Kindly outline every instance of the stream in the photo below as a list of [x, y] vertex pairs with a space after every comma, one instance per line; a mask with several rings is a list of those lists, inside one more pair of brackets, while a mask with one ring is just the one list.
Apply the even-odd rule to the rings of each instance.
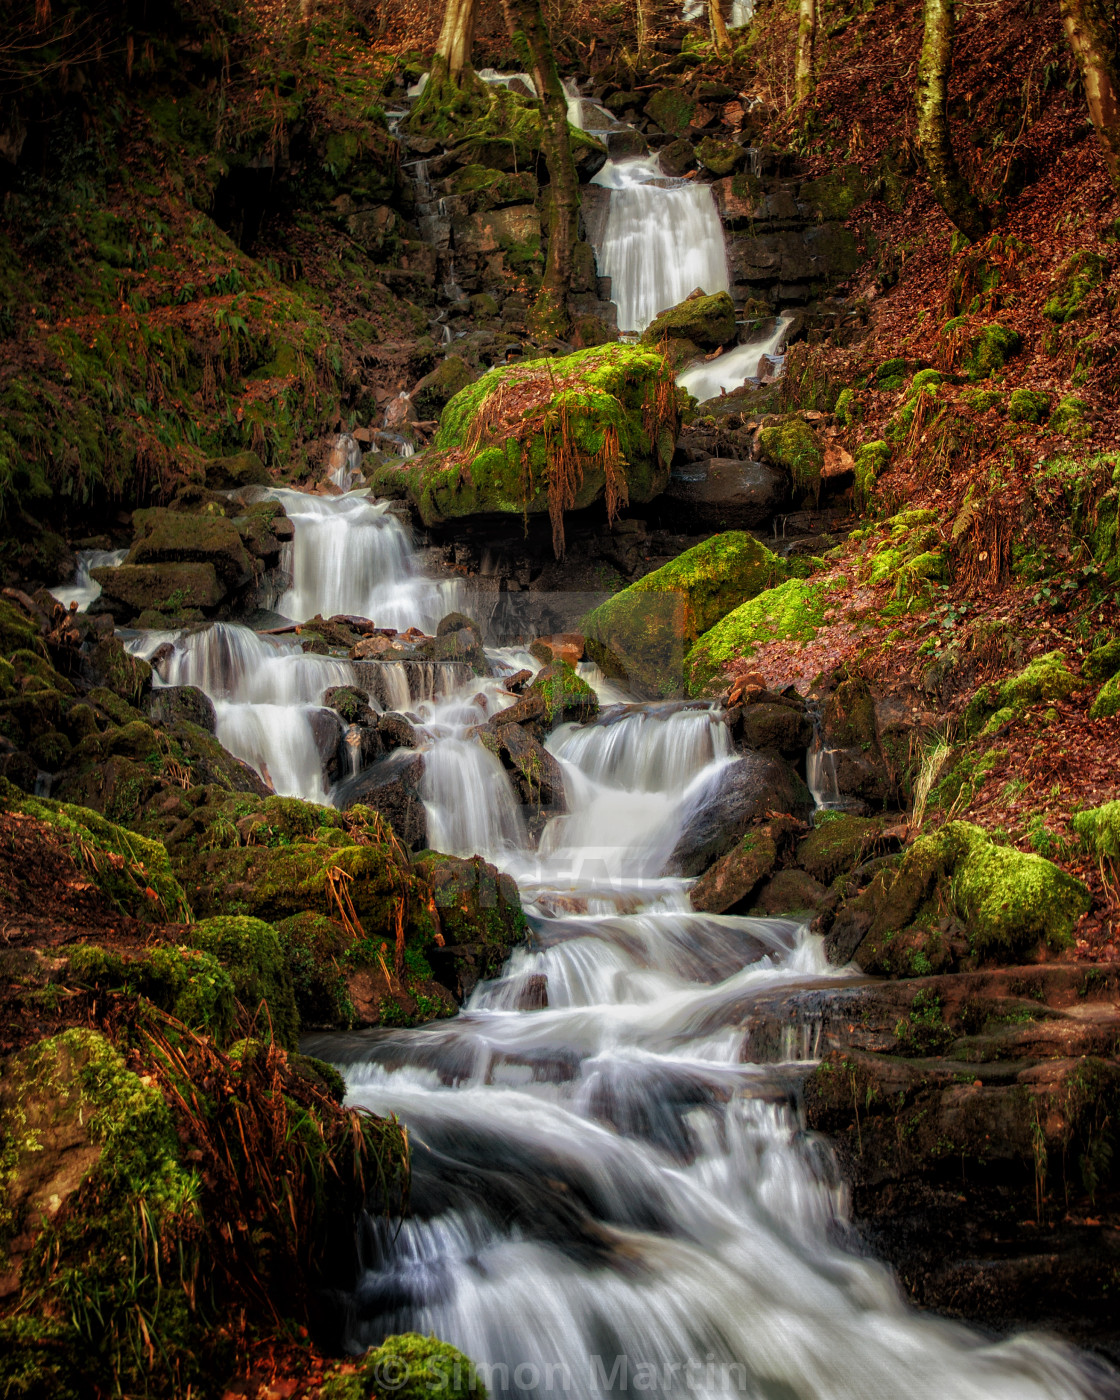
[[[1109, 1384], [1083, 1355], [1039, 1335], [996, 1340], [909, 1307], [889, 1270], [864, 1255], [848, 1223], [846, 1194], [827, 1144], [802, 1130], [796, 1100], [813, 1049], [811, 1028], [792, 1025], [780, 1058], [752, 1044], [752, 1002], [762, 994], [839, 982], [853, 973], [828, 966], [820, 940], [792, 921], [700, 914], [690, 908], [689, 881], [664, 874], [670, 854], [736, 755], [720, 708], [708, 704], [625, 703], [588, 667], [605, 707], [593, 723], [560, 726], [546, 743], [563, 770], [567, 811], [551, 817], [535, 847], [502, 765], [469, 731], [513, 700], [501, 677], [537, 662], [513, 648], [488, 650], [492, 676], [463, 681], [461, 667], [429, 667], [422, 686], [400, 663], [384, 663], [379, 706], [410, 711], [426, 750], [423, 794], [431, 846], [454, 855], [482, 855], [516, 879], [532, 932], [496, 981], [479, 984], [457, 1018], [412, 1029], [309, 1036], [306, 1049], [341, 1066], [353, 1105], [400, 1116], [411, 1132], [413, 1170], [412, 1213], [406, 1221], [365, 1221], [360, 1240], [365, 1272], [345, 1307], [349, 1343], [356, 1352], [398, 1331], [433, 1332], [470, 1356], [494, 1396], [728, 1395], [770, 1400], [1029, 1400], [1102, 1394]], [[297, 641], [222, 622], [189, 634], [137, 634], [131, 649], [151, 656], [162, 644], [161, 683], [197, 685], [215, 701], [219, 739], [284, 793], [329, 802], [320, 736], [342, 722], [321, 701], [329, 686], [359, 684], [354, 662], [304, 654]], [[457, 585], [424, 578], [401, 520], [361, 490], [330, 498], [276, 489], [295, 528], [279, 611], [295, 621], [347, 612], [384, 627], [429, 631], [458, 604]], [[614, 188], [605, 254], [624, 330], [636, 330], [699, 285], [709, 292], [728, 286], [718, 216], [706, 185], [658, 180], [655, 159], [612, 163], [596, 178]], [[740, 382], [780, 346], [785, 321], [754, 345], [691, 372], [709, 391]]]

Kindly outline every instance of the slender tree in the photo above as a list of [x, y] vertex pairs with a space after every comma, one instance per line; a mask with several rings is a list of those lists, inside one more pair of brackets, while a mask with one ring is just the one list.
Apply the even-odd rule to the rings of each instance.
[[718, 56], [725, 59], [730, 58], [732, 49], [728, 31], [722, 13], [721, 0], [709, 0], [709, 25], [712, 42]]
[[809, 96], [813, 85], [813, 68], [818, 16], [818, 0], [799, 0], [799, 10], [795, 74], [795, 93], [797, 102], [803, 101]]
[[918, 70], [916, 103], [919, 153], [934, 196], [954, 225], [970, 239], [980, 238], [990, 227], [990, 217], [969, 186], [958, 165], [952, 145], [948, 116], [948, 85], [951, 66], [954, 19], [953, 0], [924, 0], [924, 36]]
[[1120, 189], [1120, 9], [1115, 0], [1060, 0], [1060, 11], [1066, 35], [1079, 68], [1085, 89], [1090, 117], [1095, 127], [1113, 185]]
[[542, 146], [550, 182], [548, 209], [548, 246], [544, 276], [531, 316], [537, 330], [563, 336], [570, 323], [567, 301], [571, 283], [574, 251], [578, 237], [579, 185], [572, 153], [567, 112], [567, 97], [558, 71], [548, 29], [539, 0], [507, 0], [507, 17], [522, 44], [542, 105]]
[[443, 22], [425, 90], [413, 108], [408, 125], [413, 131], [443, 139], [456, 127], [489, 110], [491, 95], [475, 73], [471, 61], [475, 20], [476, 0], [446, 0]]
[[445, 71], [439, 73], [440, 79], [449, 79], [457, 85], [461, 83], [464, 70], [470, 70], [475, 20], [475, 0], [446, 0], [446, 8], [434, 58], [431, 80], [437, 79], [437, 66]]

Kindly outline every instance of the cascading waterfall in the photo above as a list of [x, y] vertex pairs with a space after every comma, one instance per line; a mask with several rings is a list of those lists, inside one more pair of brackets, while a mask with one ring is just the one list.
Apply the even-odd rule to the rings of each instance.
[[59, 585], [49, 591], [66, 609], [76, 603], [78, 611], [83, 612], [101, 595], [102, 585], [92, 579], [90, 571], [96, 567], [117, 567], [122, 564], [129, 553], [129, 549], [107, 550], [86, 549], [78, 551], [76, 573], [71, 583]]
[[[1029, 1400], [1090, 1395], [1095, 1385], [1078, 1356], [1038, 1338], [994, 1342], [906, 1307], [888, 1271], [845, 1246], [845, 1195], [826, 1149], [801, 1133], [790, 1104], [797, 1076], [815, 1045], [811, 1026], [791, 1035], [784, 1063], [751, 1062], [751, 1001], [781, 988], [836, 979], [816, 939], [791, 921], [697, 914], [688, 906], [687, 883], [652, 873], [684, 823], [693, 797], [734, 758], [722, 716], [712, 707], [626, 706], [587, 726], [558, 729], [548, 745], [565, 769], [569, 811], [549, 824], [540, 855], [516, 850], [483, 801], [463, 804], [453, 839], [460, 850], [480, 850], [516, 875], [535, 933], [497, 982], [479, 986], [458, 1018], [419, 1029], [312, 1042], [312, 1052], [343, 1059], [352, 1103], [402, 1116], [413, 1136], [413, 1215], [402, 1223], [369, 1222], [364, 1238], [365, 1273], [350, 1302], [350, 1342], [360, 1348], [400, 1331], [433, 1332], [471, 1356], [494, 1396], [605, 1396], [633, 1388], [665, 1397], [746, 1395], [760, 1399], [864, 1400], [868, 1395], [967, 1400]], [[433, 750], [461, 756], [468, 716], [448, 706]]]
[[354, 492], [340, 498], [317, 497], [293, 490], [275, 489], [268, 494], [283, 503], [296, 532], [290, 551], [292, 586], [278, 601], [279, 612], [300, 623], [314, 616], [355, 615], [372, 619], [379, 625], [403, 631], [412, 625], [429, 632], [457, 605], [458, 584], [433, 582], [417, 574], [407, 529], [384, 502], [372, 502], [364, 491]]
[[759, 338], [728, 351], [712, 360], [688, 367], [676, 376], [676, 383], [701, 401], [741, 387], [749, 379], [759, 379], [764, 359], [775, 359], [784, 349], [785, 339], [794, 317], [782, 315], [773, 330]]
[[660, 311], [676, 305], [698, 287], [709, 294], [730, 289], [723, 230], [710, 185], [663, 177], [656, 156], [607, 162], [591, 182], [611, 189], [607, 222], [598, 257], [599, 273], [611, 279], [612, 298], [618, 309], [619, 330], [634, 333], [643, 331]]

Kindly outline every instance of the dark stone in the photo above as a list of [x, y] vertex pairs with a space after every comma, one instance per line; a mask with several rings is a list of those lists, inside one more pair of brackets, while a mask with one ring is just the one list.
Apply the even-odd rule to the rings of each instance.
[[400, 749], [416, 749], [420, 743], [415, 729], [405, 716], [397, 712], [389, 711], [376, 718], [375, 727], [378, 736], [388, 753]]
[[700, 531], [717, 531], [754, 528], [768, 521], [788, 500], [789, 483], [784, 473], [766, 464], [729, 458], [712, 458], [707, 461], [674, 467], [665, 496], [674, 502], [674, 516], [679, 528]]
[[382, 758], [358, 775], [339, 784], [332, 795], [335, 803], [342, 811], [361, 803], [378, 811], [390, 822], [395, 834], [405, 847], [416, 850], [424, 845], [427, 833], [426, 815], [420, 791], [424, 770], [424, 756], [404, 748]]
[[154, 689], [150, 695], [148, 705], [149, 714], [154, 724], [165, 727], [172, 726], [182, 721], [187, 721], [210, 733], [214, 733], [216, 729], [216, 716], [214, 704], [204, 692], [194, 686], [170, 686]]
[[691, 143], [684, 139], [676, 139], [662, 149], [659, 155], [659, 164], [662, 172], [665, 176], [673, 178], [681, 177], [694, 168], [696, 161], [695, 150]]
[[803, 754], [812, 741], [813, 727], [804, 705], [782, 701], [763, 701], [759, 703], [744, 706], [735, 726], [736, 737], [743, 747], [754, 750], [774, 749], [790, 757]]
[[666, 867], [672, 873], [687, 876], [699, 874], [738, 843], [756, 818], [776, 812], [805, 818], [814, 807], [811, 795], [792, 767], [783, 759], [772, 755], [748, 754], [719, 771], [711, 788], [693, 797], [691, 810], [686, 814], [682, 833]]
[[631, 127], [625, 126], [608, 132], [605, 137], [609, 159], [616, 161], [645, 156], [648, 152], [648, 145], [644, 137]]

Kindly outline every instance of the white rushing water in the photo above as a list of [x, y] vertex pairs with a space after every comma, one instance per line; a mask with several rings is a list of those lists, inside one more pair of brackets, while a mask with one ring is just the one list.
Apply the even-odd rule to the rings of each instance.
[[[416, 1030], [349, 1038], [344, 1067], [352, 1102], [405, 1120], [412, 1137], [413, 1215], [408, 1221], [368, 1225], [365, 1274], [350, 1304], [350, 1342], [364, 1348], [397, 1331], [431, 1332], [466, 1352], [495, 1396], [605, 1397], [632, 1389], [661, 1396], [746, 1396], [772, 1399], [1036, 1400], [1091, 1395], [1095, 1384], [1076, 1355], [1036, 1337], [995, 1342], [908, 1308], [888, 1270], [852, 1251], [845, 1232], [845, 1196], [826, 1149], [800, 1130], [792, 1092], [798, 1065], [751, 1062], [751, 1007], [758, 995], [844, 976], [825, 964], [819, 940], [789, 921], [696, 914], [689, 907], [686, 882], [659, 874], [668, 853], [711, 784], [734, 758], [720, 713], [709, 707], [627, 706], [588, 726], [557, 730], [547, 744], [564, 768], [569, 811], [552, 819], [538, 853], [517, 848], [518, 828], [494, 794], [502, 770], [476, 758], [448, 703], [442, 717], [446, 771], [427, 793], [429, 818], [458, 851], [480, 851], [516, 875], [535, 933], [497, 982], [479, 985], [459, 1018]], [[792, 1061], [813, 1053], [813, 1027], [786, 1036]], [[454, 769], [462, 790], [442, 787]]]
[[710, 186], [702, 183], [668, 179], [661, 174], [656, 156], [607, 162], [591, 182], [612, 190], [606, 228], [598, 252], [599, 274], [611, 278], [612, 298], [618, 309], [618, 327], [623, 332], [642, 332], [660, 311], [677, 305], [698, 287], [708, 294], [730, 290], [723, 231]]
[[102, 585], [91, 578], [90, 569], [97, 567], [119, 567], [130, 551], [126, 548], [112, 551], [88, 549], [77, 551], [77, 565], [74, 578], [70, 583], [59, 585], [49, 591], [66, 609], [76, 603], [78, 612], [85, 612], [91, 603], [101, 596]]
[[784, 350], [786, 336], [794, 317], [782, 314], [773, 330], [766, 335], [730, 350], [710, 361], [690, 366], [677, 375], [675, 382], [701, 401], [741, 387], [750, 379], [759, 379], [764, 360], [777, 358]]

